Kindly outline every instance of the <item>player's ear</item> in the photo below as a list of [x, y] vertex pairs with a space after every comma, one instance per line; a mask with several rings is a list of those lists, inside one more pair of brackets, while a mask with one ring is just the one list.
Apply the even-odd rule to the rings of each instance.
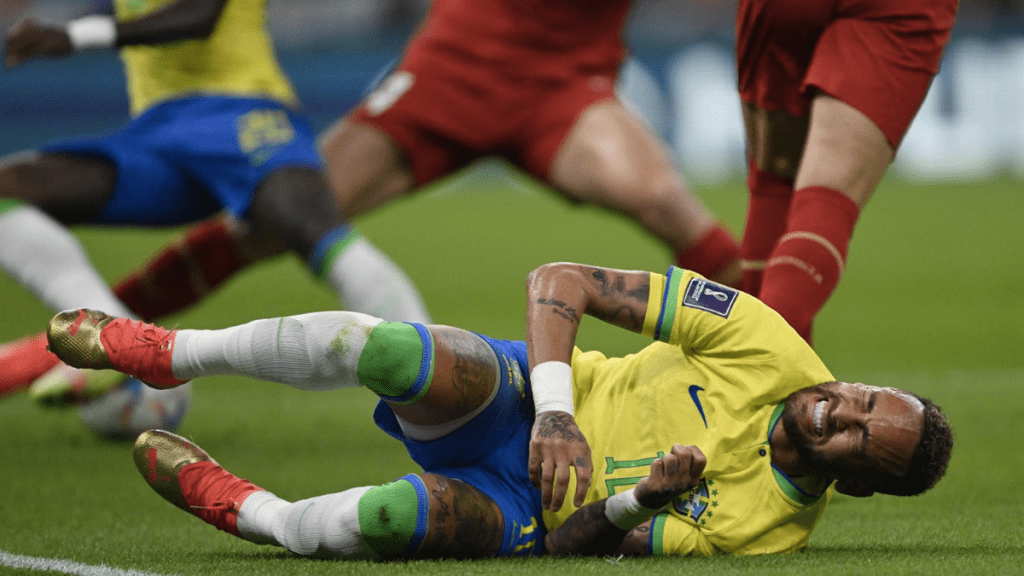
[[843, 494], [855, 497], [868, 497], [874, 495], [874, 490], [866, 483], [860, 480], [837, 480], [835, 484], [836, 491]]

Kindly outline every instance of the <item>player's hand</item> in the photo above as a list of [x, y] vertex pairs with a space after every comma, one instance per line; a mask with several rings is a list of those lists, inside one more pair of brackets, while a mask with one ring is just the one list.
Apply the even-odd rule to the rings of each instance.
[[570, 475], [570, 468], [575, 468], [577, 483], [573, 501], [575, 506], [581, 507], [590, 484], [593, 468], [590, 449], [586, 439], [578, 427], [572, 415], [559, 411], [545, 411], [537, 415], [533, 428], [529, 451], [529, 472], [532, 483], [541, 491], [543, 508], [554, 512], [561, 508], [566, 497]]
[[32, 19], [26, 19], [16, 24], [9, 29], [4, 48], [4, 65], [8, 68], [13, 68], [31, 59], [42, 57], [59, 58], [67, 56], [74, 52], [69, 36], [63, 28], [42, 24]]
[[651, 465], [650, 474], [639, 482], [634, 489], [634, 494], [640, 504], [648, 508], [659, 509], [670, 503], [674, 498], [687, 492], [697, 485], [708, 461], [702, 451], [695, 446], [683, 446], [675, 443], [669, 454], [653, 461]]

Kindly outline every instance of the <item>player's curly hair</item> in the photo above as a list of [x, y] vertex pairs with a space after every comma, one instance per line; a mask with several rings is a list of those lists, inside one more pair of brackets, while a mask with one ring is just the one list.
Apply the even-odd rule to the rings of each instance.
[[909, 496], [918, 495], [933, 487], [946, 473], [954, 440], [952, 430], [949, 423], [939, 407], [929, 399], [911, 393], [924, 405], [924, 421], [922, 439], [913, 454], [908, 472], [900, 477], [890, 477], [877, 491], [883, 493], [901, 496]]

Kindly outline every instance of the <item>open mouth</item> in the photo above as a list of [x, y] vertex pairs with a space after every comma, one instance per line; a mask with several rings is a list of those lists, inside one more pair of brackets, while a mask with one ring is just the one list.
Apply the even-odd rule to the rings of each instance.
[[822, 399], [815, 403], [813, 410], [812, 421], [815, 434], [819, 437], [823, 435], [823, 425], [825, 410], [826, 399]]

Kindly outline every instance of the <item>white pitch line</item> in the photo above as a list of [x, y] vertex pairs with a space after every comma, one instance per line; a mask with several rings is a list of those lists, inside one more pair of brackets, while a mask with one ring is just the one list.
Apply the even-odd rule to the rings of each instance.
[[103, 565], [96, 566], [65, 560], [34, 557], [12, 554], [0, 550], [0, 566], [5, 566], [15, 568], [66, 573], [81, 576], [169, 576], [151, 572], [113, 568]]

